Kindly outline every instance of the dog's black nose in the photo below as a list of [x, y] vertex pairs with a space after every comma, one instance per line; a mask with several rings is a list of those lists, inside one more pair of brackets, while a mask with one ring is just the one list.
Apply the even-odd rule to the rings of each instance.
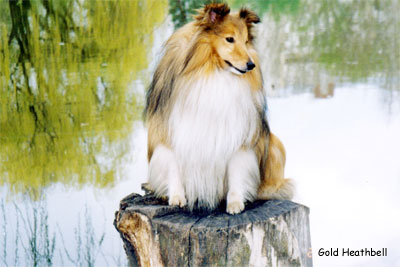
[[247, 62], [247, 69], [250, 70], [254, 69], [255, 68], [255, 64], [251, 61]]

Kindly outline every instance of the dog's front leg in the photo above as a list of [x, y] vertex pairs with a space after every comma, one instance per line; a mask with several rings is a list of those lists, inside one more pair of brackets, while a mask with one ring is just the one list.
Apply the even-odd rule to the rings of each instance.
[[235, 152], [230, 160], [229, 159], [227, 170], [228, 187], [227, 200], [227, 205], [226, 212], [232, 214], [236, 214], [242, 212], [244, 209], [244, 205], [246, 200], [253, 201], [256, 197], [258, 188], [260, 181], [260, 172], [256, 156], [254, 151], [250, 149], [240, 149], [239, 151]]
[[180, 176], [178, 164], [175, 162], [171, 165], [169, 169], [168, 178], [169, 184], [168, 193], [169, 201], [169, 205], [174, 205], [178, 206], [183, 207], [186, 205], [187, 201], [185, 195], [185, 191], [182, 183], [181, 176]]
[[149, 181], [150, 187], [154, 189], [156, 193], [156, 195], [161, 196], [167, 194], [169, 199], [169, 205], [177, 205], [181, 207], [185, 206], [187, 202], [185, 196], [185, 192], [181, 178], [178, 162], [174, 152], [169, 148], [163, 145], [158, 145], [155, 150], [150, 161], [149, 168]]

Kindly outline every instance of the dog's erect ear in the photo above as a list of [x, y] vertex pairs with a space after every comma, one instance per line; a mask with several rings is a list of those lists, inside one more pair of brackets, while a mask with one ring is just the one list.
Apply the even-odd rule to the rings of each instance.
[[260, 22], [260, 18], [252, 11], [246, 8], [241, 8], [240, 13], [239, 11], [239, 16], [240, 18], [245, 20], [246, 23], [249, 27], [252, 23], [256, 23], [255, 24]]
[[244, 8], [242, 8], [239, 13], [239, 18], [244, 20], [247, 26], [248, 30], [248, 38], [250, 42], [254, 39], [254, 34], [253, 36], [252, 30], [253, 24], [259, 23], [260, 22], [260, 18], [252, 11], [248, 9]]
[[198, 10], [198, 15], [194, 17], [197, 21], [197, 25], [207, 27], [205, 28], [210, 28], [215, 25], [222, 21], [225, 17], [225, 16], [229, 14], [230, 10], [229, 6], [227, 4], [223, 3], [213, 3], [207, 5], [202, 9]]

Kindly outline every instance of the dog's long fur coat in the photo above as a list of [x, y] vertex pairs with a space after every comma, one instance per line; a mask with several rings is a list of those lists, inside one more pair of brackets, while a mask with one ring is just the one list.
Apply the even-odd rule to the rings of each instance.
[[147, 94], [145, 113], [148, 125], [149, 186], [159, 196], [168, 196], [170, 205], [189, 206], [190, 210], [196, 206], [209, 209], [215, 208], [223, 199], [227, 199], [227, 212], [232, 214], [239, 213], [244, 209], [245, 202], [257, 199], [292, 199], [292, 185], [289, 179], [284, 179], [285, 152], [282, 144], [277, 137], [270, 132], [266, 117], [266, 105], [258, 56], [253, 46], [252, 24], [260, 22], [258, 16], [248, 9], [241, 9], [238, 13], [230, 14], [230, 8], [225, 4], [210, 4], [200, 10], [194, 21], [177, 30], [165, 44], [163, 56], [155, 72], [153, 80]]

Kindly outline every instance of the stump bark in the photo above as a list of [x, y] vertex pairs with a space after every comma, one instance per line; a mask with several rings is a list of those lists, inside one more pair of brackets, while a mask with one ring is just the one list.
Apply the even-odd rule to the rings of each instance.
[[245, 211], [237, 215], [230, 215], [225, 212], [223, 203], [219, 209], [209, 213], [198, 211], [191, 212], [178, 207], [168, 206], [167, 200], [157, 198], [149, 193], [144, 196], [137, 194], [131, 194], [123, 199], [120, 204], [120, 208], [115, 215], [114, 225], [121, 236], [130, 266], [293, 266], [312, 266], [310, 233], [309, 224], [309, 209], [302, 205], [289, 201], [274, 200], [264, 201], [257, 201], [247, 205]]

